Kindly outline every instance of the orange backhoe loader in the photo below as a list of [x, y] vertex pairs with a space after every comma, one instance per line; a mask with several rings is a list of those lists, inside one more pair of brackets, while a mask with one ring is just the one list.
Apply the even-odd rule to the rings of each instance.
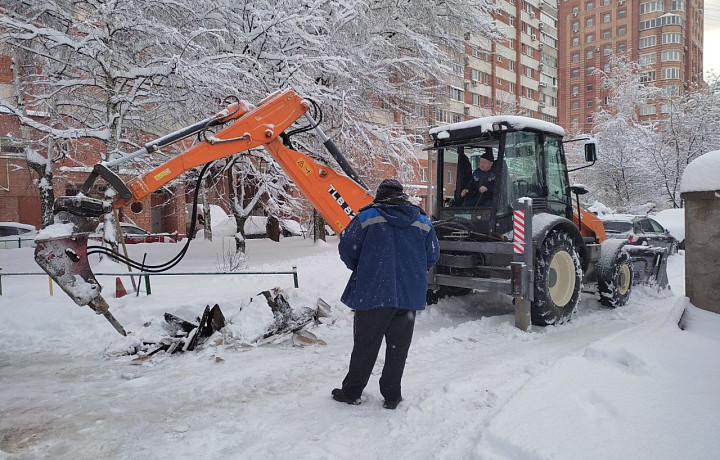
[[[610, 307], [622, 306], [628, 299], [634, 278], [651, 279], [666, 285], [665, 256], [646, 249], [630, 251], [620, 240], [608, 240], [598, 219], [572, 203], [572, 197], [586, 192], [582, 187], [570, 187], [563, 145], [564, 129], [554, 124], [524, 117], [487, 117], [435, 128], [430, 132], [433, 143], [431, 159], [437, 165], [432, 217], [440, 242], [441, 258], [428, 277], [429, 298], [478, 290], [496, 290], [514, 297], [519, 327], [527, 329], [530, 323], [545, 325], [568, 320], [578, 304], [582, 286], [594, 285], [602, 303]], [[96, 228], [98, 218], [114, 209], [128, 206], [137, 213], [141, 208], [141, 199], [191, 169], [204, 164], [198, 183], [212, 161], [263, 146], [335, 231], [340, 233], [360, 208], [372, 202], [373, 196], [334, 144], [319, 127], [320, 110], [311, 100], [303, 99], [290, 88], [274, 93], [255, 105], [239, 100], [215, 115], [156, 140], [119, 159], [97, 164], [77, 195], [58, 198], [54, 204], [55, 224], [43, 230], [36, 241], [35, 260], [78, 305], [85, 305], [105, 316], [122, 335], [126, 333], [111, 313], [88, 262], [89, 254], [104, 253], [145, 272], [161, 272], [174, 266], [185, 256], [191, 237], [175, 258], [160, 265], [141, 264], [100, 246], [87, 246], [88, 234]], [[111, 168], [196, 134], [200, 140], [195, 146], [145, 174], [125, 183]], [[485, 206], [463, 206], [461, 190], [480, 158], [489, 153], [495, 158], [497, 178], [492, 203]], [[291, 134], [314, 130], [344, 174], [338, 173], [327, 163], [292, 148]], [[111, 202], [87, 197], [92, 185], [101, 177], [116, 191]], [[455, 172], [455, 185], [448, 187], [443, 182], [446, 168]], [[199, 185], [195, 193], [190, 235], [194, 235]], [[594, 144], [587, 145], [587, 160], [595, 162]], [[288, 130], [301, 117], [309, 123], [304, 127]]]

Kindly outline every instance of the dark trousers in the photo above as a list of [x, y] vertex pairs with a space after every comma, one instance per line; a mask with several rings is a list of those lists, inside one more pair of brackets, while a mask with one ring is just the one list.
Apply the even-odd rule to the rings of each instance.
[[348, 373], [343, 381], [342, 388], [345, 394], [351, 398], [359, 398], [368, 382], [384, 337], [386, 342], [386, 353], [385, 362], [380, 380], [380, 390], [383, 397], [388, 401], [398, 401], [401, 397], [401, 381], [409, 348], [412, 340], [415, 318], [415, 311], [388, 307], [365, 310], [355, 310], [354, 315], [354, 344]]

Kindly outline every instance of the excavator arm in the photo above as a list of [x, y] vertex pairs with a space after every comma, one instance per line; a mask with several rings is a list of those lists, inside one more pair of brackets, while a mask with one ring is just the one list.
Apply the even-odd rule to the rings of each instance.
[[[259, 147], [264, 147], [292, 180], [298, 188], [336, 232], [342, 231], [359, 209], [372, 201], [372, 195], [332, 142], [320, 129], [317, 122], [308, 113], [311, 104], [290, 88], [272, 94], [255, 106], [243, 100], [232, 104], [213, 116], [151, 142], [140, 149], [119, 159], [97, 164], [77, 195], [57, 198], [54, 206], [56, 226], [63, 228], [42, 232], [36, 241], [35, 260], [78, 305], [87, 305], [97, 313], [104, 315], [122, 335], [126, 332], [109, 311], [108, 305], [101, 295], [101, 288], [90, 267], [87, 255], [88, 232], [92, 231], [96, 218], [116, 208], [131, 207], [156, 190], [195, 167]], [[339, 174], [325, 163], [285, 145], [278, 137], [301, 117], [306, 118], [343, 171]], [[125, 182], [111, 169], [119, 164], [195, 135], [199, 135], [202, 141], [150, 171]], [[89, 191], [98, 178], [103, 178], [116, 192], [111, 202], [87, 197]], [[221, 127], [215, 134], [207, 130], [214, 127]], [[72, 231], [68, 232], [68, 224], [72, 224]]]

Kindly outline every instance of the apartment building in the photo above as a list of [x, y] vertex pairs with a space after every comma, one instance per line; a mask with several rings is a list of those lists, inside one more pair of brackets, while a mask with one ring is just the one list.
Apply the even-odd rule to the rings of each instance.
[[[446, 50], [454, 71], [435, 96], [437, 106], [427, 114], [419, 107], [412, 116], [404, 118], [404, 125], [411, 129], [453, 123], [480, 117], [502, 114], [522, 115], [558, 123], [559, 59], [558, 0], [499, 0], [501, 10], [493, 17], [506, 38], [492, 40], [479, 36], [471, 31], [464, 31], [464, 46], [454, 50]], [[413, 185], [424, 204], [432, 167], [428, 162], [427, 151], [417, 151], [420, 167], [417, 183]], [[454, 188], [453, 168], [446, 168], [445, 188]]]
[[[559, 99], [559, 123], [567, 129], [589, 131], [592, 127], [592, 117], [599, 104], [607, 104], [606, 96], [601, 87], [601, 78], [594, 69], [609, 70], [611, 54], [624, 56], [645, 66], [641, 81], [660, 87], [665, 98], [681, 95], [692, 85], [701, 84], [703, 71], [703, 0], [561, 0], [559, 7], [560, 26]], [[639, 115], [648, 119], [661, 116], [669, 111], [668, 100], [650, 101], [639, 109]]]

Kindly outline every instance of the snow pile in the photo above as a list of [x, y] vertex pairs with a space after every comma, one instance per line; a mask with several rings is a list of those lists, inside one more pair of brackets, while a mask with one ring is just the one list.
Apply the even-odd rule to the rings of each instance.
[[669, 230], [670, 234], [676, 238], [680, 242], [684, 241], [685, 237], [685, 210], [681, 207], [676, 209], [668, 209], [658, 212], [653, 218], [665, 228]]
[[713, 191], [720, 190], [720, 150], [707, 153], [695, 159], [686, 167], [682, 177], [681, 188], [681, 193], [690, 192]]

